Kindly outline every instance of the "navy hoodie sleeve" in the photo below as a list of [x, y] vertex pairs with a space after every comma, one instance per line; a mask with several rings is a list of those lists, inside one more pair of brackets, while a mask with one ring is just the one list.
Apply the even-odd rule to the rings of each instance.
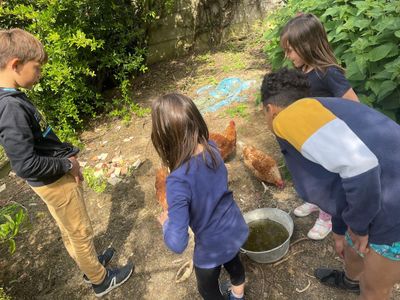
[[189, 237], [188, 230], [190, 217], [189, 216], [189, 205], [191, 197], [191, 192], [188, 184], [180, 179], [170, 175], [167, 179], [167, 186], [166, 184], [167, 191], [168, 213], [168, 219], [164, 224], [163, 228], [165, 244], [173, 251], [177, 253], [182, 253], [187, 247]]
[[44, 157], [36, 154], [34, 148], [34, 140], [29, 117], [25, 109], [17, 102], [7, 100], [3, 98], [0, 109], [0, 140], [11, 163], [12, 168], [19, 177], [26, 178], [33, 178], [31, 177], [44, 178], [65, 174], [68, 170], [69, 163], [67, 158]]

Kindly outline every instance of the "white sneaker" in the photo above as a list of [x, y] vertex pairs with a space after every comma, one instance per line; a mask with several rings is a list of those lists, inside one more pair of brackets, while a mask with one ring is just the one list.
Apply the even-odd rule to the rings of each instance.
[[315, 240], [321, 240], [323, 239], [331, 232], [332, 228], [332, 224], [331, 220], [327, 221], [323, 221], [322, 219], [318, 218], [315, 224], [311, 230], [307, 233], [308, 238]]
[[313, 212], [319, 210], [318, 206], [315, 205], [310, 203], [305, 202], [304, 204], [296, 208], [293, 212], [295, 216], [299, 217], [303, 217], [307, 216]]

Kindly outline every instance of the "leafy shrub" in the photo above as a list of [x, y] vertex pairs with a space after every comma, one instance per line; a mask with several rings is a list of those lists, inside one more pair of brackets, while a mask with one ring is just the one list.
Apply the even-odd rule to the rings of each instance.
[[359, 1], [353, 0], [307, 0], [303, 1], [295, 0], [289, 0], [286, 6], [273, 13], [268, 19], [269, 28], [265, 34], [266, 44], [265, 51], [274, 69], [290, 64], [284, 58], [282, 50], [279, 46], [279, 32], [289, 19], [295, 16], [297, 12], [309, 12], [318, 16], [323, 23], [327, 32], [329, 41], [338, 59], [346, 68], [346, 75], [359, 96], [364, 103], [380, 110], [395, 120], [400, 121], [400, 59], [399, 55], [400, 29], [399, 15], [400, 11], [400, 2], [396, 0], [388, 0], [384, 1], [374, 0]]
[[26, 225], [28, 220], [26, 212], [22, 208], [19, 204], [13, 204], [9, 204], [5, 206], [0, 209], [0, 244], [8, 243], [10, 253], [14, 253], [16, 249], [16, 244], [14, 239], [24, 225]]
[[133, 75], [144, 72], [148, 69], [145, 64], [147, 30], [148, 26], [157, 16], [156, 12], [173, 7], [173, 0], [166, 1], [138, 0], [114, 0], [110, 1], [96, 0], [65, 0], [61, 1], [49, 0], [7, 0], [0, 2], [0, 28], [7, 28], [16, 27], [23, 28], [37, 36], [43, 43], [49, 56], [49, 61], [44, 67], [42, 80], [29, 94], [32, 100], [36, 104], [63, 139], [75, 136], [75, 130], [81, 128], [84, 117], [91, 117], [107, 107], [101, 93], [106, 88], [120, 86], [122, 97], [114, 102], [121, 106], [131, 105], [132, 101], [129, 95], [129, 79]]
[[11, 300], [12, 298], [6, 294], [6, 293], [3, 288], [0, 288], [0, 300]]

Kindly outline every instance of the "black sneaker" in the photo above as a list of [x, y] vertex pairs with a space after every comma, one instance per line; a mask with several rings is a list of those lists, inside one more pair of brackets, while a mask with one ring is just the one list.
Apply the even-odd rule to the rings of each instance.
[[134, 267], [133, 263], [128, 263], [127, 265], [121, 268], [113, 270], [107, 269], [107, 273], [105, 278], [103, 282], [102, 283], [98, 285], [92, 284], [93, 289], [96, 297], [101, 297], [105, 295], [115, 288], [121, 285], [128, 280], [132, 273], [134, 269]]
[[321, 283], [328, 286], [333, 287], [339, 288], [347, 291], [359, 294], [360, 290], [359, 282], [351, 280], [346, 276], [344, 271], [334, 270], [336, 269], [322, 268], [317, 268], [314, 273], [315, 277], [320, 280]]
[[[115, 249], [111, 247], [102, 252], [104, 253], [102, 255], [101, 253], [98, 257], [99, 262], [105, 267], [106, 267], [113, 257], [115, 252]], [[87, 284], [91, 284], [91, 283], [87, 276], [84, 273], [83, 277], [83, 281]]]

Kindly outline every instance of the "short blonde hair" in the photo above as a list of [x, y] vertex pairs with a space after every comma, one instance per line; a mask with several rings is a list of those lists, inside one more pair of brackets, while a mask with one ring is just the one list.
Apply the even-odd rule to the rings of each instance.
[[6, 65], [11, 59], [16, 58], [20, 59], [23, 64], [29, 61], [36, 61], [42, 64], [47, 63], [47, 55], [41, 42], [31, 34], [21, 29], [15, 28], [14, 29], [0, 30], [0, 69], [4, 69]]

